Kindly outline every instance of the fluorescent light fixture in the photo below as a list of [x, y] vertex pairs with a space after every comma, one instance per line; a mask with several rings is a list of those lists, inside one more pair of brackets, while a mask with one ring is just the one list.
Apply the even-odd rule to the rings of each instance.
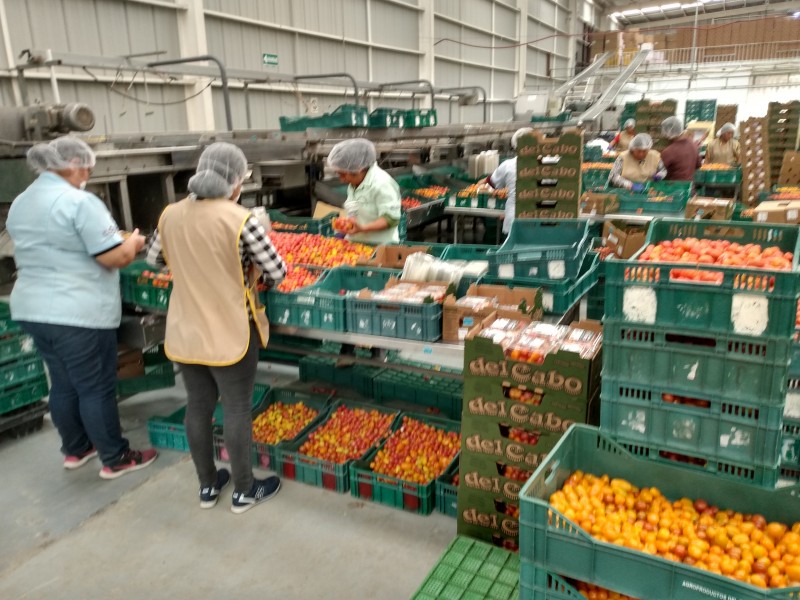
[[680, 9], [682, 4], [678, 3], [669, 3], [671, 4], [666, 4], [661, 6], [660, 8], [665, 11], [672, 10]]
[[622, 12], [622, 16], [630, 16], [637, 15], [641, 14], [641, 11], [637, 9], [632, 9], [630, 10], [626, 10]]
[[694, 2], [692, 3], [686, 4], [682, 4], [681, 7], [683, 9], [687, 9], [696, 8], [703, 5], [702, 4], [701, 2]]
[[662, 10], [660, 6], [649, 6], [651, 7], [646, 7], [641, 9], [641, 12], [645, 14], [649, 14], [659, 12]]

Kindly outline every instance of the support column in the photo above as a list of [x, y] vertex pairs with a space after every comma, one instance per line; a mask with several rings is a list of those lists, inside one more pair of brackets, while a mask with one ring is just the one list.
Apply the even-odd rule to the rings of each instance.
[[518, 47], [517, 60], [517, 72], [515, 85], [517, 95], [521, 94], [526, 85], [527, 73], [527, 44], [523, 44], [528, 38], [528, 0], [517, 0], [517, 7], [519, 8], [518, 17], [519, 21], [518, 26], [519, 43], [522, 44]]
[[[425, 79], [435, 83], [434, 32], [434, 0], [420, 0], [419, 5], [422, 10], [419, 14], [420, 21], [419, 28], [419, 50], [425, 54], [420, 56], [419, 75], [420, 79]], [[429, 108], [430, 101], [429, 96], [424, 95], [421, 102], [421, 107], [425, 108]]]
[[[3, 39], [3, 49], [9, 69], [12, 69], [16, 64], [16, 59], [11, 44], [9, 26], [5, 5], [5, 0], [0, 0], [0, 35]], [[22, 105], [22, 98], [17, 80], [13, 77], [14, 73], [9, 71], [12, 75], [10, 82], [16, 107]]]
[[[186, 11], [177, 11], [179, 42], [181, 57], [199, 56], [209, 54], [207, 43], [203, 0], [185, 0]], [[186, 95], [188, 99], [186, 103], [187, 124], [189, 130], [198, 131], [216, 130], [214, 115], [211, 86], [201, 92], [206, 83], [198, 80], [193, 86], [186, 86]]]

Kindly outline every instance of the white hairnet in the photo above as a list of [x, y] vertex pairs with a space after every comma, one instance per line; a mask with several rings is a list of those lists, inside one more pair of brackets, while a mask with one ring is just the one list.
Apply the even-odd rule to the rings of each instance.
[[226, 142], [217, 142], [208, 146], [201, 154], [195, 175], [191, 177], [188, 183], [188, 189], [199, 198], [226, 198], [230, 197], [235, 187], [243, 181], [247, 170], [247, 160], [241, 149], [234, 145]]
[[636, 123], [635, 119], [630, 118], [626, 120], [624, 124], [623, 129], [634, 128], [636, 127]]
[[529, 127], [524, 127], [517, 130], [513, 135], [511, 139], [511, 145], [512, 149], [517, 149], [519, 140], [522, 136], [527, 135], [533, 132], [533, 129]]
[[721, 136], [722, 134], [730, 132], [731, 133], [735, 133], [735, 126], [731, 123], [728, 122], [721, 126], [717, 133], [717, 136]]
[[35, 172], [40, 173], [49, 170], [58, 170], [88, 168], [93, 168], [96, 162], [95, 155], [90, 146], [79, 138], [65, 136], [53, 140], [48, 143], [37, 143], [27, 151], [27, 163]]
[[369, 168], [376, 162], [377, 158], [376, 150], [374, 144], [369, 140], [362, 138], [356, 138], [340, 142], [334, 146], [329, 154], [327, 159], [329, 167], [337, 171], [352, 173], [357, 173]]
[[674, 116], [672, 116], [662, 120], [661, 129], [662, 134], [669, 139], [674, 139], [680, 136], [684, 130], [683, 124], [680, 119]]
[[641, 149], [648, 150], [652, 148], [653, 141], [650, 135], [645, 133], [640, 133], [635, 136], [631, 142], [629, 146], [629, 150], [634, 150]]

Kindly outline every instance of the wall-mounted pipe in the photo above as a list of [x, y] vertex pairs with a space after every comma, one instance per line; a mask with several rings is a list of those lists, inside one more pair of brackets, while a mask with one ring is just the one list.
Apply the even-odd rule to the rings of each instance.
[[203, 55], [199, 56], [153, 62], [147, 63], [147, 66], [153, 68], [163, 66], [195, 62], [210, 61], [215, 63], [219, 70], [222, 87], [227, 129], [229, 131], [233, 131], [233, 124], [228, 82], [227, 71], [225, 66], [219, 59], [212, 55]]
[[481, 86], [466, 86], [462, 87], [443, 88], [438, 91], [445, 93], [464, 91], [480, 91], [482, 95], [483, 111], [483, 123], [487, 123], [487, 94], [485, 89]]
[[385, 89], [389, 88], [393, 88], [397, 89], [397, 86], [401, 86], [415, 84], [423, 84], [428, 87], [431, 100], [431, 109], [435, 108], [435, 94], [433, 85], [429, 80], [419, 79], [420, 80], [415, 80], [383, 83], [378, 85], [379, 92], [381, 92]]
[[355, 101], [355, 105], [359, 106], [359, 88], [355, 79], [351, 74], [343, 72], [338, 73], [317, 74], [309, 75], [299, 75], [294, 77], [295, 82], [302, 80], [335, 78], [339, 77], [342, 78], [346, 78], [350, 80], [354, 89]]

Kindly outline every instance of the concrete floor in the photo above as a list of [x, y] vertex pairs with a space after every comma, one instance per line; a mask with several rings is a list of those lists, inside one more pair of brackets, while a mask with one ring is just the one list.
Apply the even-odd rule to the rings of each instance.
[[[286, 600], [314, 598], [404, 600], [412, 595], [455, 534], [455, 521], [440, 514], [419, 516], [286, 480], [278, 497], [240, 516], [229, 512], [230, 487], [214, 510], [199, 509], [194, 468], [187, 454], [163, 451], [151, 467], [110, 482], [98, 478], [99, 461], [70, 473], [61, 468], [58, 437], [49, 420], [41, 431], [20, 440], [0, 439], [0, 470], [3, 474], [0, 511], [0, 598], [6, 600], [29, 599], [104, 600], [146, 597], [157, 599], [217, 598], [230, 595]], [[186, 402], [181, 382], [175, 388], [136, 396], [119, 404], [123, 427], [134, 448], [147, 445], [147, 417], [171, 412]], [[284, 385], [297, 371], [261, 364], [258, 381]]]

